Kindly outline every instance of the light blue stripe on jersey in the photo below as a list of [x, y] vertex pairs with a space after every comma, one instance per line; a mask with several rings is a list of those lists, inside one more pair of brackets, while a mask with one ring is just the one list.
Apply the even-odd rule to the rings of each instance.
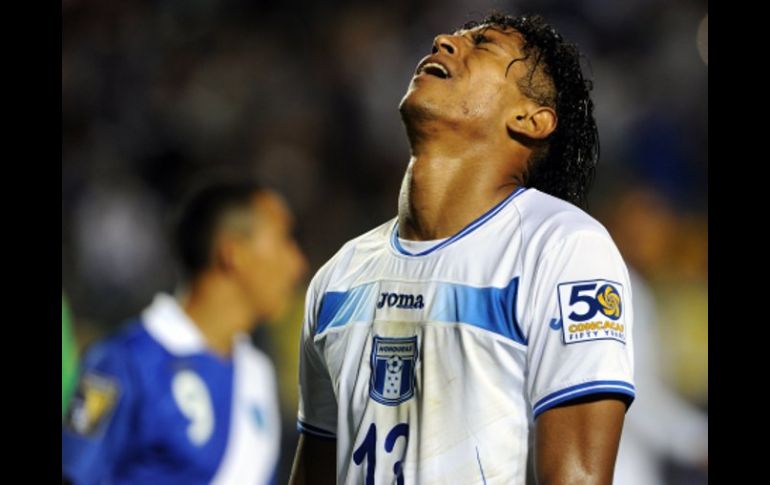
[[326, 292], [321, 301], [316, 334], [320, 334], [328, 328], [342, 326], [350, 322], [365, 321], [373, 321], [376, 307], [378, 286], [375, 281], [352, 289], [346, 292]]
[[[452, 283], [435, 283], [434, 301], [429, 301], [430, 297], [426, 296], [425, 306], [428, 311], [423, 317], [424, 321], [447, 322], [454, 322], [478, 327], [506, 337], [525, 345], [527, 341], [520, 329], [515, 314], [516, 302], [519, 278], [515, 277], [505, 288], [487, 287], [475, 287]], [[352, 322], [374, 321], [376, 316], [379, 285], [377, 281], [351, 289], [346, 292], [326, 292], [322, 299], [318, 319], [316, 334], [320, 334], [329, 328], [343, 326]], [[420, 308], [408, 311], [421, 312]]]
[[623, 381], [602, 380], [588, 382], [568, 387], [550, 394], [539, 400], [533, 408], [534, 417], [553, 407], [568, 401], [591, 394], [604, 393], [614, 393], [623, 394], [631, 397], [632, 401], [635, 397], [635, 387], [630, 383]]
[[519, 187], [507, 197], [489, 210], [466, 226], [459, 232], [453, 236], [443, 241], [432, 247], [418, 253], [411, 253], [401, 246], [398, 239], [398, 224], [394, 225], [394, 229], [391, 236], [391, 243], [398, 252], [404, 255], [411, 256], [424, 256], [455, 242], [474, 231], [498, 213], [515, 197], [527, 189], [524, 187]]
[[436, 295], [436, 301], [431, 307], [429, 320], [434, 321], [465, 323], [490, 331], [509, 338], [519, 343], [526, 345], [527, 341], [520, 329], [515, 316], [515, 310], [519, 278], [515, 277], [505, 288], [487, 287], [482, 288], [450, 283], [439, 283]]

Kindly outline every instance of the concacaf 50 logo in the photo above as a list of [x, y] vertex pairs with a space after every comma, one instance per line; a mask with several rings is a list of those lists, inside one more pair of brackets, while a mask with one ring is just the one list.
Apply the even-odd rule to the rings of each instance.
[[561, 283], [557, 288], [565, 344], [606, 339], [616, 340], [625, 343], [626, 339], [625, 324], [625, 300], [623, 286], [619, 283], [607, 280], [595, 280]]

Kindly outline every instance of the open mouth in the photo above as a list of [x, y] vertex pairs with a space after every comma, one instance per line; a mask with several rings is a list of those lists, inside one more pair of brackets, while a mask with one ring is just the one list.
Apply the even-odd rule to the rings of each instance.
[[420, 73], [424, 73], [438, 77], [442, 79], [446, 79], [451, 77], [447, 69], [442, 65], [438, 63], [434, 62], [428, 62], [423, 65], [420, 69]]

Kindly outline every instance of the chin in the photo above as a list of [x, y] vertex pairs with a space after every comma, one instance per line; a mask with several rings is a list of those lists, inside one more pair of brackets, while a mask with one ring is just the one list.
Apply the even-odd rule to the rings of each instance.
[[399, 105], [399, 111], [403, 121], [407, 128], [423, 122], [440, 118], [438, 108], [427, 95], [425, 92], [421, 92], [410, 84], [410, 88], [402, 99]]
[[282, 299], [278, 298], [271, 303], [271, 307], [267, 309], [266, 313], [268, 320], [275, 320], [285, 316], [286, 312], [288, 311], [289, 305], [288, 299], [286, 298]]
[[415, 104], [415, 97], [414, 88], [413, 84], [410, 84], [409, 88], [401, 100], [398, 107], [400, 113], [403, 118], [409, 110], [411, 110], [411, 105]]

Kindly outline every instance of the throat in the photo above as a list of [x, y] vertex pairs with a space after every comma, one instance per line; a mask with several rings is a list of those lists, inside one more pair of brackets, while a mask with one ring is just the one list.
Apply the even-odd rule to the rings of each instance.
[[504, 199], [514, 191], [518, 185], [514, 180], [496, 180], [488, 166], [484, 168], [468, 160], [450, 159], [419, 159], [413, 156], [406, 171], [399, 196], [399, 234], [402, 239], [421, 241], [435, 240], [451, 237]]

